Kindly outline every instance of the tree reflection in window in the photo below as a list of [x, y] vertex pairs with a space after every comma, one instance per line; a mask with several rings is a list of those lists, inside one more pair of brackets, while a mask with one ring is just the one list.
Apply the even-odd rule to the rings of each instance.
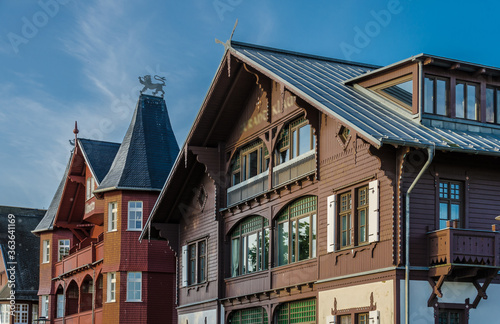
[[231, 277], [237, 276], [267, 269], [269, 246], [269, 221], [261, 216], [251, 216], [240, 223], [231, 233]]
[[316, 224], [317, 196], [309, 196], [296, 200], [282, 210], [276, 219], [277, 237], [277, 254], [276, 258], [278, 265], [283, 265], [311, 258], [316, 257], [316, 235], [317, 231]]

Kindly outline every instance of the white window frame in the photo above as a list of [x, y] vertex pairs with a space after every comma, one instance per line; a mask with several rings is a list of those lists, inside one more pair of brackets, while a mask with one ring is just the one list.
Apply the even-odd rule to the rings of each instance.
[[37, 324], [40, 323], [36, 320], [38, 320], [38, 313], [39, 309], [38, 304], [32, 304], [32, 324]]
[[56, 310], [56, 318], [61, 318], [64, 316], [65, 300], [65, 295], [63, 294], [57, 294], [56, 297], [56, 301], [57, 305]]
[[42, 263], [49, 263], [50, 261], [50, 240], [43, 240], [42, 247]]
[[94, 197], [93, 193], [95, 188], [95, 184], [94, 179], [93, 177], [88, 177], [86, 181], [86, 200], [88, 200]]
[[110, 202], [108, 206], [108, 232], [117, 231], [118, 217], [118, 203], [116, 202]]
[[[127, 302], [141, 302], [142, 300], [142, 272], [128, 272], [127, 275]], [[138, 290], [139, 294], [139, 298], [135, 298], [135, 294], [136, 294]], [[129, 293], [132, 293], [134, 296], [134, 298], [130, 298]], [[136, 285], [138, 282], [139, 286], [137, 287]]]
[[42, 295], [41, 298], [41, 317], [43, 317], [47, 319], [49, 316], [49, 296], [47, 295]]
[[[16, 303], [15, 305], [15, 309], [14, 324], [29, 324], [29, 304], [20, 304]], [[24, 314], [25, 318], [23, 320], [23, 316]]]
[[109, 272], [111, 273], [107, 273], [107, 302], [115, 302], [116, 300], [116, 272]]
[[[70, 239], [63, 239], [58, 241], [58, 261], [61, 261], [62, 259], [62, 257], [69, 255], [70, 245]], [[61, 255], [61, 248], [67, 248], [67, 254]]]
[[10, 304], [0, 304], [0, 322], [1, 324], [5, 323], [9, 323], [10, 317]]
[[[143, 202], [141, 201], [129, 201], [128, 204], [128, 218], [127, 222], [128, 230], [131, 231], [142, 231], [143, 217]], [[140, 220], [140, 226], [139, 228], [135, 227], [138, 217]], [[140, 207], [137, 207], [137, 204], [140, 204]], [[136, 205], [133, 208], [132, 205]]]

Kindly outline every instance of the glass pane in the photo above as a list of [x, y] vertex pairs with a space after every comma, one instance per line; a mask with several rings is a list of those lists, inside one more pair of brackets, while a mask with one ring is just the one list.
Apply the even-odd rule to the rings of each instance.
[[469, 119], [476, 120], [478, 116], [477, 111], [477, 101], [476, 92], [477, 86], [473, 85], [467, 85], [467, 119]]
[[289, 228], [288, 230], [289, 223], [287, 222], [283, 222], [285, 223], [278, 224], [278, 264], [281, 265], [288, 264], [288, 248], [289, 232]]
[[297, 136], [298, 134], [296, 130], [293, 130], [292, 135], [291, 155], [291, 158], [296, 158], [294, 157], [298, 156], [297, 151], [297, 142], [298, 144]]
[[247, 268], [248, 270], [247, 263], [248, 259], [247, 240], [244, 236], [242, 239], [242, 249], [243, 253], [242, 258], [242, 274], [248, 273], [247, 272]]
[[360, 242], [365, 242], [367, 241], [366, 224], [366, 209], [364, 209], [359, 211], [359, 238]]
[[347, 240], [347, 225], [348, 227], [347, 220], [347, 216], [342, 216], [341, 221], [342, 240], [342, 246], [346, 246], [348, 245]]
[[248, 170], [249, 178], [256, 176], [259, 172], [258, 171], [258, 151], [252, 151], [248, 156], [248, 160], [249, 168]]
[[239, 183], [240, 183], [240, 172], [237, 172], [233, 174], [233, 179], [232, 184], [235, 185]]
[[456, 204], [451, 204], [451, 212], [450, 219], [453, 220], [459, 220], [460, 218], [460, 214], [459, 209], [460, 211], [460, 205]]
[[231, 249], [231, 274], [233, 277], [239, 275], [239, 256], [240, 252], [239, 245], [239, 238], [232, 240]]
[[465, 112], [464, 84], [458, 83], [456, 85], [456, 117], [460, 118], [464, 118], [465, 116], [464, 110]]
[[494, 89], [490, 88], [487, 88], [486, 91], [486, 122], [492, 123], [495, 122], [495, 115], [494, 110], [495, 112], [494, 101]]
[[257, 251], [258, 247], [257, 240], [257, 233], [252, 233], [254, 234], [248, 235], [248, 242], [247, 246], [248, 250], [248, 257], [247, 264], [248, 266], [247, 273], [253, 272], [257, 270]]
[[500, 123], [500, 90], [496, 90], [496, 108], [495, 112], [496, 116], [496, 123]]
[[413, 84], [412, 80], [407, 80], [409, 81], [404, 82], [385, 88], [381, 89], [385, 94], [393, 98], [397, 101], [401, 102], [411, 107], [412, 106], [412, 102]]
[[308, 259], [309, 257], [309, 246], [310, 240], [309, 242], [310, 226], [310, 217], [306, 217], [299, 220], [298, 223], [298, 261]]
[[317, 233], [316, 226], [316, 214], [313, 214], [312, 217], [312, 234], [311, 232], [312, 238], [312, 256], [310, 257], [316, 257], [316, 231]]
[[433, 109], [434, 83], [434, 79], [429, 78], [425, 78], [424, 100], [424, 112], [427, 113], [434, 113]]
[[297, 242], [296, 244], [297, 228], [297, 221], [293, 221], [291, 225], [291, 262], [295, 262], [296, 260], [296, 248]]
[[299, 151], [298, 155], [304, 154], [305, 153], [311, 150], [311, 126], [309, 125], [305, 125], [299, 129]]
[[446, 116], [447, 114], [447, 108], [446, 110], [447, 102], [447, 81], [443, 80], [437, 80], [436, 83], [436, 114]]
[[243, 175], [242, 180], [243, 181], [247, 179], [248, 179], [247, 161], [247, 159], [248, 155], [246, 155], [242, 157], [242, 171]]
[[264, 236], [265, 242], [265, 248], [263, 256], [263, 263], [264, 261], [263, 270], [268, 269], [268, 265], [269, 243], [269, 230], [267, 227], [265, 230], [265, 238]]

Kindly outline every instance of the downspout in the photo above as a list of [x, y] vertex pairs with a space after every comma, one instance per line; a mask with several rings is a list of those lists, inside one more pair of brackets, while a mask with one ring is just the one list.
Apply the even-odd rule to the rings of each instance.
[[95, 267], [93, 267], [93, 283], [92, 288], [93, 286], [92, 293], [92, 322], [90, 323], [94, 324], [95, 322], [95, 291], [96, 287], [95, 274]]
[[410, 196], [413, 189], [423, 174], [428, 168], [434, 158], [435, 150], [434, 146], [427, 147], [428, 157], [427, 161], [414, 180], [407, 191], [405, 197], [405, 258], [405, 323], [409, 324], [409, 286], [410, 264]]

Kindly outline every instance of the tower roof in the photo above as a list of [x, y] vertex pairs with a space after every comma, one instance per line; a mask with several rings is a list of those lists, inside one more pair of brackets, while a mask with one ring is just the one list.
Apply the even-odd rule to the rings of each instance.
[[132, 190], [161, 190], [173, 164], [178, 154], [179, 150], [170, 122], [166, 105], [164, 99], [149, 95], [141, 94], [137, 103], [130, 126], [108, 172], [95, 192], [100, 193], [107, 191], [119, 189]]

